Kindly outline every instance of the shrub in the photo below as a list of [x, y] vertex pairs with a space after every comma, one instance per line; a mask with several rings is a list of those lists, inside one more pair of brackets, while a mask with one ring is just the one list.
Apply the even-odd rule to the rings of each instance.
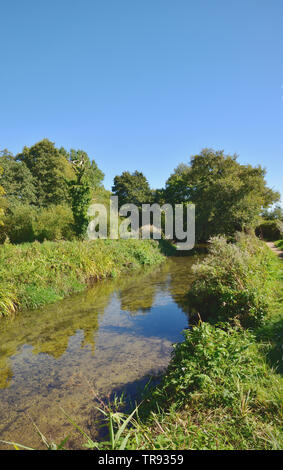
[[221, 320], [225, 321], [237, 317], [244, 326], [255, 326], [260, 324], [268, 313], [273, 297], [273, 290], [268, 278], [268, 268], [272, 255], [267, 247], [254, 237], [241, 235], [236, 243], [228, 243], [224, 237], [217, 237], [210, 239], [209, 253], [205, 260], [193, 266], [193, 271], [196, 277], [189, 293], [190, 305], [200, 314], [202, 319]]
[[7, 237], [14, 244], [30, 242], [37, 240], [41, 242], [47, 240], [53, 241], [62, 239], [69, 240], [75, 237], [72, 228], [73, 218], [71, 209], [67, 206], [63, 205], [54, 205], [47, 208], [37, 208], [31, 205], [16, 204], [8, 209], [4, 218], [3, 224], [0, 228], [0, 242], [4, 242]]
[[175, 406], [182, 407], [192, 401], [197, 396], [198, 402], [204, 403], [206, 407], [231, 406], [240, 399], [239, 381], [243, 387], [248, 382], [248, 389], [255, 388], [262, 371], [257, 362], [258, 353], [253, 334], [245, 330], [233, 328], [228, 324], [222, 324], [222, 328], [205, 323], [201, 323], [191, 329], [184, 331], [185, 341], [176, 344], [169, 367], [161, 385], [155, 392], [156, 397], [163, 397], [166, 401], [167, 405], [174, 402]]
[[49, 240], [52, 241], [64, 239], [66, 240], [70, 240], [74, 237], [74, 233], [72, 229], [73, 219], [72, 211], [70, 207], [62, 205], [55, 206], [50, 206], [47, 208], [42, 208], [37, 212], [36, 216], [33, 221], [32, 225], [35, 239], [39, 241]]
[[283, 237], [283, 222], [279, 220], [267, 220], [260, 224], [256, 229], [256, 235], [260, 237], [269, 241], [272, 241], [280, 239]]
[[36, 215], [36, 208], [33, 206], [18, 204], [7, 210], [3, 220], [3, 225], [0, 229], [0, 241], [3, 243], [7, 237], [12, 243], [16, 243], [31, 242], [35, 239], [33, 227], [33, 221]]

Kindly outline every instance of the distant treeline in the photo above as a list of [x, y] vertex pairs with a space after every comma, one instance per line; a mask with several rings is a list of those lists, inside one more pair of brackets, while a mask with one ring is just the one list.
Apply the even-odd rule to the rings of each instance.
[[[37, 240], [71, 239], [85, 234], [88, 221], [86, 211], [91, 200], [108, 204], [110, 193], [102, 186], [104, 175], [95, 162], [82, 150], [57, 148], [47, 138], [30, 147], [24, 147], [22, 152], [14, 156], [7, 150], [0, 151], [0, 241], [9, 240], [14, 243]], [[265, 179], [265, 170], [261, 166], [241, 165], [237, 160], [237, 155], [227, 155], [222, 151], [204, 149], [197, 155], [193, 156], [188, 164], [181, 163], [169, 177], [163, 189], [152, 189], [143, 173], [138, 171], [131, 173], [126, 171], [114, 178], [112, 193], [119, 196], [119, 204], [133, 203], [140, 207], [144, 203], [194, 204], [196, 205], [196, 235], [198, 241], [206, 241], [209, 237], [221, 234], [228, 236], [233, 235], [235, 231], [251, 231], [259, 224], [263, 217], [282, 220], [282, 209], [278, 206], [270, 212], [268, 208], [280, 200], [280, 194], [267, 186]]]

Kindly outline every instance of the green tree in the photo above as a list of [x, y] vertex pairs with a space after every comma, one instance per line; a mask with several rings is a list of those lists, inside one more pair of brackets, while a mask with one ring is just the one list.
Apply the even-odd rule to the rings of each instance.
[[36, 199], [37, 206], [47, 206], [51, 204], [61, 204], [68, 201], [68, 190], [66, 181], [74, 176], [73, 170], [70, 164], [63, 154], [56, 148], [54, 144], [47, 139], [44, 139], [31, 147], [24, 147], [23, 151], [16, 156], [16, 160], [25, 163], [25, 164], [31, 173], [34, 180]]
[[80, 159], [72, 161], [72, 165], [75, 176], [73, 180], [67, 182], [73, 215], [74, 221], [74, 230], [76, 234], [79, 238], [84, 238], [86, 233], [90, 218], [88, 217], [87, 212], [92, 198], [91, 195], [91, 189], [89, 181], [87, 160], [80, 154]]
[[24, 162], [16, 161], [15, 157], [6, 149], [0, 152], [0, 164], [4, 170], [1, 179], [1, 183], [5, 191], [7, 202], [11, 204], [19, 203], [24, 204], [36, 204], [36, 192], [34, 178]]
[[92, 196], [96, 194], [97, 190], [102, 187], [102, 182], [104, 178], [104, 174], [98, 167], [94, 160], [90, 161], [90, 159], [88, 155], [85, 151], [81, 150], [77, 150], [71, 149], [69, 155], [69, 160], [71, 163], [79, 161], [84, 161], [84, 170], [85, 172], [84, 177], [88, 182], [91, 190]]
[[263, 210], [262, 214], [261, 214], [264, 219], [269, 220], [278, 220], [283, 221], [283, 210], [282, 208], [278, 203], [274, 208], [270, 210], [266, 209]]
[[121, 176], [115, 176], [114, 180], [114, 184], [112, 188], [112, 192], [119, 197], [119, 207], [123, 205], [123, 204], [132, 203], [136, 205], [140, 208], [143, 203], [148, 203], [152, 202], [153, 198], [153, 194], [151, 190], [148, 182], [146, 178], [142, 172], [136, 171], [132, 173], [127, 171], [123, 172]]
[[200, 154], [192, 157], [190, 165], [177, 168], [167, 181], [165, 190], [168, 201], [172, 203], [194, 203], [196, 207], [196, 235], [198, 240], [206, 240], [213, 235], [224, 234], [229, 235], [245, 229], [254, 228], [258, 221], [262, 210], [278, 200], [281, 195], [267, 187], [265, 179], [265, 170], [259, 166], [242, 165], [237, 162], [237, 156], [225, 155], [223, 151], [214, 151], [210, 149], [204, 149]]

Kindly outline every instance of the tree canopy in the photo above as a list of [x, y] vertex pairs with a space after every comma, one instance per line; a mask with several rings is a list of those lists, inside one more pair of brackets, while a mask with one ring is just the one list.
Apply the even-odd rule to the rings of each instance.
[[136, 170], [132, 173], [127, 171], [123, 172], [120, 176], [115, 176], [114, 180], [114, 184], [112, 188], [112, 192], [119, 197], [119, 207], [123, 205], [123, 204], [132, 203], [136, 205], [140, 208], [143, 203], [150, 203], [153, 198], [153, 193], [150, 188], [149, 184], [146, 178], [143, 173]]
[[28, 204], [36, 204], [36, 191], [34, 178], [24, 162], [17, 162], [15, 157], [6, 149], [0, 152], [0, 164], [3, 168], [3, 172], [1, 180], [1, 183], [5, 191], [7, 202], [13, 204], [17, 203]]
[[54, 144], [47, 139], [44, 139], [31, 147], [24, 147], [23, 151], [16, 156], [16, 160], [25, 163], [25, 164], [31, 173], [34, 181], [36, 197], [36, 201], [39, 206], [47, 206], [50, 204], [59, 204], [65, 202], [68, 198], [66, 179], [71, 179], [74, 175], [70, 164], [63, 154], [56, 148]]
[[[65, 234], [71, 232], [82, 238], [88, 223], [87, 209], [91, 201], [104, 203], [109, 209], [109, 192], [104, 189], [102, 182], [104, 177], [103, 173], [85, 151], [80, 149], [67, 151], [64, 147], [58, 148], [49, 139], [44, 139], [29, 147], [24, 147], [22, 151], [14, 157], [7, 149], [0, 152], [0, 219], [4, 224], [1, 229], [0, 239], [4, 240], [6, 236], [12, 240], [32, 240], [34, 236], [42, 238], [47, 231], [42, 227], [52, 217], [54, 228], [61, 218], [64, 213], [64, 226], [51, 232]], [[112, 192], [119, 197], [119, 207], [128, 203], [134, 203], [140, 210], [142, 204], [158, 202], [161, 206], [165, 203], [189, 205], [196, 204], [196, 239], [205, 242], [209, 237], [220, 234], [231, 235], [235, 232], [254, 228], [261, 217], [269, 219], [282, 219], [282, 208], [276, 205], [270, 212], [268, 208], [281, 199], [279, 193], [269, 188], [265, 180], [265, 169], [260, 166], [242, 165], [237, 160], [237, 156], [209, 149], [205, 149], [192, 157], [189, 163], [180, 163], [169, 177], [164, 188], [152, 190], [145, 175], [137, 170], [132, 173], [125, 171], [120, 175], [115, 176]], [[11, 228], [12, 223], [19, 228], [15, 237]], [[71, 231], [66, 228], [69, 222]], [[48, 237], [52, 237], [49, 230]], [[27, 239], [26, 233], [30, 234]]]
[[24, 147], [22, 152], [14, 156], [7, 149], [0, 151], [0, 202], [1, 212], [0, 217], [3, 222], [0, 232], [0, 240], [9, 239], [13, 242], [40, 240], [60, 236], [71, 238], [72, 234], [82, 236], [88, 219], [85, 214], [91, 199], [99, 202], [110, 196], [102, 184], [104, 175], [93, 159], [92, 162], [85, 151], [72, 149], [68, 151], [62, 147], [58, 149], [49, 139], [44, 139], [30, 147]]
[[206, 240], [211, 236], [219, 234], [229, 234], [249, 228], [253, 228], [259, 220], [259, 215], [262, 209], [269, 206], [280, 199], [280, 194], [267, 187], [265, 179], [265, 170], [260, 166], [242, 165], [238, 163], [236, 155], [225, 155], [223, 151], [214, 151], [210, 149], [204, 149], [200, 154], [192, 157], [189, 165], [179, 166], [166, 182], [166, 199], [172, 203], [194, 203], [196, 207], [196, 235], [199, 240]]

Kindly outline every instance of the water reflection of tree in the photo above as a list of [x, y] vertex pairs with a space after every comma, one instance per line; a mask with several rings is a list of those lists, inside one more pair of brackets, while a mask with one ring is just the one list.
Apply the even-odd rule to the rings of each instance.
[[[139, 286], [142, 280], [147, 279], [148, 274], [157, 271], [151, 268], [140, 271], [131, 274], [131, 280], [127, 275], [116, 279], [101, 281], [85, 292], [37, 310], [19, 313], [15, 318], [2, 321], [0, 325], [1, 342], [0, 347], [0, 388], [9, 387], [13, 374], [9, 358], [20, 353], [22, 345], [29, 345], [33, 347], [33, 354], [45, 353], [57, 359], [66, 352], [70, 338], [75, 335], [77, 331], [83, 331], [84, 336], [80, 344], [81, 348], [90, 345], [94, 353], [95, 347], [95, 334], [98, 330], [99, 322], [107, 306], [114, 291], [125, 292], [126, 299], [132, 285]], [[154, 288], [152, 294], [145, 299], [143, 305], [144, 312], [151, 308], [154, 298]], [[140, 290], [141, 296], [136, 300], [136, 305], [140, 305], [144, 293]], [[138, 295], [137, 290], [134, 295]]]
[[170, 279], [169, 290], [175, 302], [178, 306], [189, 318], [190, 310], [188, 300], [188, 293], [190, 286], [193, 281], [194, 277], [191, 267], [199, 259], [200, 255], [196, 255], [192, 256], [181, 257], [175, 258], [174, 263], [171, 263], [170, 270]]
[[57, 359], [64, 354], [68, 346], [70, 337], [74, 336], [78, 330], [84, 332], [84, 336], [79, 347], [90, 345], [94, 353], [95, 347], [95, 334], [98, 330], [100, 319], [109, 303], [112, 293], [118, 291], [122, 310], [127, 311], [132, 315], [145, 314], [150, 311], [158, 293], [170, 293], [178, 306], [188, 315], [189, 312], [186, 293], [192, 280], [191, 264], [196, 261], [194, 257], [169, 260], [161, 266], [138, 271], [111, 281], [103, 281], [98, 283], [88, 291], [44, 308], [30, 312], [24, 312], [12, 319], [2, 321], [0, 325], [1, 342], [0, 347], [0, 388], [4, 388], [10, 385], [13, 375], [10, 363], [10, 357], [20, 352], [24, 344], [32, 346], [34, 354], [45, 353]]
[[32, 346], [34, 354], [45, 353], [57, 359], [64, 354], [68, 346], [70, 337], [74, 335], [79, 330], [84, 332], [84, 337], [81, 343], [81, 347], [90, 345], [94, 353], [95, 345], [95, 333], [98, 329], [99, 323], [99, 318], [103, 315], [105, 308], [109, 302], [109, 298], [115, 287], [115, 283], [107, 282], [101, 282], [82, 294], [74, 296], [52, 305], [30, 312], [22, 312], [12, 320], [0, 325], [1, 342], [0, 351], [0, 388], [4, 388], [9, 386], [13, 375], [10, 365], [10, 357], [21, 352], [21, 347], [25, 344]]
[[127, 285], [120, 289], [119, 296], [122, 310], [127, 311], [133, 316], [140, 314], [147, 314], [151, 309], [156, 297], [157, 292], [162, 290], [166, 291], [166, 277], [167, 279], [170, 271], [167, 263], [161, 267], [155, 268], [155, 269], [133, 278], [130, 282], [128, 281]]
[[162, 292], [166, 293], [169, 291], [172, 297], [178, 306], [189, 317], [189, 310], [187, 294], [191, 283], [193, 280], [193, 275], [191, 269], [192, 264], [196, 262], [196, 257], [192, 256], [180, 257], [172, 259], [168, 259], [165, 265], [138, 277], [134, 277], [132, 281], [125, 286], [121, 286], [120, 295], [121, 309], [130, 312], [131, 315], [144, 314], [150, 311], [155, 300], [157, 292], [162, 294]]

